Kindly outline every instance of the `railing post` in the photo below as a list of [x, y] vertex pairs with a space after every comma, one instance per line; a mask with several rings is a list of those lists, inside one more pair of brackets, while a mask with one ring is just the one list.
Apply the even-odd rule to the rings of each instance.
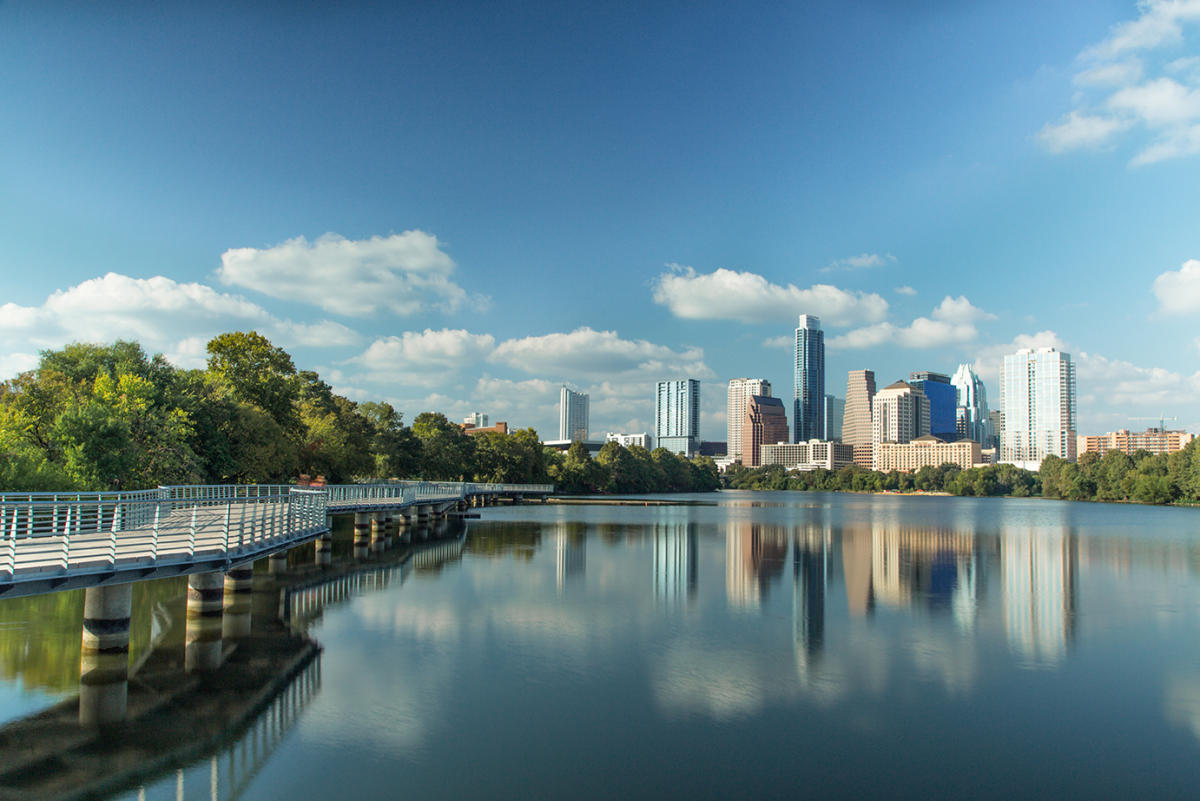
[[231, 508], [229, 499], [227, 497], [226, 500], [224, 522], [224, 551], [228, 556], [229, 548], [230, 521], [231, 513]]
[[196, 528], [198, 505], [193, 505], [189, 529], [189, 536], [188, 540], [189, 546], [188, 554], [190, 558], [194, 556], [195, 552]]

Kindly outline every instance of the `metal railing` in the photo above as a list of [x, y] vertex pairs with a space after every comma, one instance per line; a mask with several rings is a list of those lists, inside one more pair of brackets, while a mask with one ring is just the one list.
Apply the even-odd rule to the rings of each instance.
[[124, 492], [66, 493], [0, 493], [0, 591], [18, 582], [65, 575], [112, 574], [125, 567], [144, 572], [166, 567], [187, 568], [190, 564], [220, 562], [230, 564], [313, 537], [325, 531], [331, 506], [341, 511], [381, 504], [400, 506], [461, 500], [477, 494], [547, 494], [553, 485], [527, 485], [408, 481], [304, 488], [290, 485], [188, 485]]

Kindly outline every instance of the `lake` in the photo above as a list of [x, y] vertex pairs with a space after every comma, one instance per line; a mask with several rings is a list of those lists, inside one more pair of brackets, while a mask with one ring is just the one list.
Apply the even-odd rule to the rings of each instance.
[[[531, 505], [483, 509], [481, 519], [444, 525], [429, 542], [354, 562], [347, 525], [339, 519], [335, 569], [324, 576], [310, 567], [311, 546], [291, 554], [303, 577], [281, 593], [262, 572], [255, 635], [230, 649], [228, 666], [200, 677], [185, 674], [182, 579], [137, 585], [131, 659], [146, 666], [130, 682], [130, 705], [152, 711], [119, 727], [128, 747], [117, 753], [86, 744], [57, 762], [30, 760], [27, 774], [46, 782], [73, 769], [101, 797], [290, 799], [363, 798], [1180, 798], [1200, 795], [1200, 510], [1014, 499], [729, 492], [680, 498], [700, 505], [648, 506]], [[0, 601], [0, 746], [48, 750], [69, 741], [71, 698], [78, 690], [80, 592]], [[24, 780], [19, 770], [0, 782], [0, 799]], [[31, 723], [27, 716], [47, 707], [62, 714]]]

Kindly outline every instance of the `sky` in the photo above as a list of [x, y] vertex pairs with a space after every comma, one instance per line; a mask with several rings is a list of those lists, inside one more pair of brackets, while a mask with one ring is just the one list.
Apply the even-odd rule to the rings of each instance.
[[113, 4], [106, 7], [0, 0], [0, 379], [36, 366], [39, 350], [131, 338], [183, 367], [203, 367], [207, 339], [226, 330], [258, 330], [353, 400], [388, 400], [410, 419], [429, 409], [458, 420], [475, 410], [554, 439], [561, 384], [590, 393], [592, 433], [653, 431], [655, 381], [688, 376], [702, 381], [701, 438], [725, 440], [725, 383], [732, 377], [767, 378], [790, 401], [793, 331], [800, 313], [820, 316], [826, 334], [827, 392], [843, 396], [847, 370], [872, 368], [881, 387], [914, 372], [974, 363], [995, 406], [1003, 354], [1047, 344], [1069, 352], [1078, 366], [1078, 430], [1088, 434], [1158, 423], [1200, 432], [1200, 0], [989, 2], [850, 0], [840, 3], [385, 3]]

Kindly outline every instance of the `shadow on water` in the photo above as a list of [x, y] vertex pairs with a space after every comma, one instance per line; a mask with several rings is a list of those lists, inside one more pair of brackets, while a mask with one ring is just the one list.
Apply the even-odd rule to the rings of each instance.
[[182, 798], [185, 788], [201, 784], [211, 798], [236, 798], [247, 787], [321, 688], [321, 646], [306, 634], [326, 609], [357, 596], [402, 583], [414, 571], [438, 570], [461, 557], [465, 541], [462, 521], [441, 521], [432, 527], [412, 530], [412, 546], [393, 541], [365, 556], [336, 535], [332, 564], [314, 565], [314, 545], [289, 553], [289, 570], [281, 575], [256, 568], [249, 605], [233, 614], [228, 591], [218, 647], [219, 665], [197, 670], [194, 638], [185, 609], [186, 579], [169, 579], [135, 585], [128, 680], [123, 669], [117, 692], [125, 706], [124, 720], [97, 726], [81, 724], [81, 704], [86, 696], [80, 682], [82, 590], [18, 599], [0, 604], [0, 621], [15, 621], [0, 628], [0, 657], [5, 677], [59, 693], [76, 687], [82, 694], [0, 728], [0, 799], [56, 799], [109, 798], [131, 791]]

